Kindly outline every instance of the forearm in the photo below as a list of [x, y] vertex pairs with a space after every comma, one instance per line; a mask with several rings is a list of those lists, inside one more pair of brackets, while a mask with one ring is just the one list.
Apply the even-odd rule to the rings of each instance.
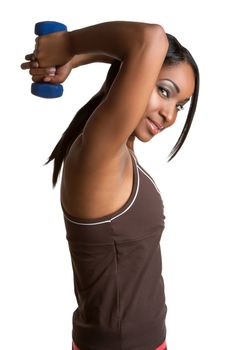
[[83, 28], [70, 32], [69, 31], [69, 36], [71, 49], [74, 55], [87, 54], [102, 56], [108, 56], [117, 59], [122, 60], [132, 52], [135, 52], [144, 47], [148, 37], [152, 38], [150, 34], [157, 29], [161, 31], [161, 27], [156, 25], [136, 22], [117, 21], [113, 22], [107, 22]]
[[[111, 63], [113, 59], [121, 61], [139, 56], [144, 52], [152, 49], [151, 54], [163, 51], [168, 45], [168, 41], [165, 32], [161, 26], [154, 24], [135, 22], [121, 22], [106, 22], [69, 32], [58, 32], [40, 36], [36, 38], [36, 47], [34, 52], [35, 56], [39, 63], [40, 67], [61, 66], [72, 60], [76, 61], [76, 66], [96, 61], [97, 60], [103, 62]], [[81, 61], [76, 60], [75, 56], [80, 56]]]
[[112, 64], [114, 60], [115, 59], [111, 57], [106, 55], [96, 54], [78, 54], [80, 55], [75, 55], [72, 60], [72, 68], [75, 68], [84, 65], [92, 63], [98, 63], [96, 62]]

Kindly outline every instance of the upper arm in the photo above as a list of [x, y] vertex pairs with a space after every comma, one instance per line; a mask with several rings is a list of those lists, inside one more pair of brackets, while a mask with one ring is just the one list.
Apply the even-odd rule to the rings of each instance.
[[93, 113], [89, 119], [83, 131], [83, 147], [94, 157], [101, 159], [101, 156], [110, 157], [121, 149], [140, 121], [144, 113], [151, 93], [153, 89], [167, 51], [167, 42], [166, 35], [161, 27], [154, 27], [147, 35], [142, 46], [136, 48], [123, 60], [119, 71], [110, 89], [109, 93]]

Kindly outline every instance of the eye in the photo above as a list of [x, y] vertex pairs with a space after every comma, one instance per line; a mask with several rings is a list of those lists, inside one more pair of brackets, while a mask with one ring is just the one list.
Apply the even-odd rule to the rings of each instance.
[[163, 97], [167, 97], [167, 99], [170, 95], [169, 91], [166, 89], [160, 86], [159, 85], [158, 89], [160, 93]]
[[181, 111], [184, 110], [184, 106], [180, 104], [178, 104], [176, 105], [177, 111]]

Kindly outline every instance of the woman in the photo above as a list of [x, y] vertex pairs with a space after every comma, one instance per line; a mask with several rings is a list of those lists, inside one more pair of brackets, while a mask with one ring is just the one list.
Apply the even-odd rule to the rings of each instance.
[[85, 106], [80, 109], [51, 154], [47, 163], [54, 159], [53, 185], [55, 186], [62, 164], [63, 168], [61, 184], [61, 200], [74, 273], [74, 284], [78, 307], [73, 315], [73, 350], [166, 350], [166, 307], [161, 262], [160, 241], [164, 225], [163, 203], [159, 192], [152, 178], [139, 164], [134, 153], [134, 138], [147, 142], [160, 132], [174, 124], [178, 113], [190, 99], [191, 101], [186, 122], [182, 132], [170, 155], [170, 159], [174, 157], [181, 147], [188, 133], [195, 112], [199, 87], [199, 75], [197, 66], [191, 55], [173, 36], [166, 34], [160, 25], [135, 22], [107, 22], [69, 32], [60, 32], [37, 38], [35, 53], [26, 57], [30, 62], [21, 64], [23, 69], [29, 69], [34, 82], [46, 81], [53, 83], [63, 82], [74, 67], [93, 62], [106, 62], [111, 64], [106, 80], [100, 90]]

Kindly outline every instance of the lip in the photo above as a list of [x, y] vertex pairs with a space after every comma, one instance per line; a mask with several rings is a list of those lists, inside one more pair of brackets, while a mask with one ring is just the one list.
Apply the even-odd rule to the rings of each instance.
[[151, 131], [153, 135], [155, 135], [162, 131], [163, 129], [163, 127], [157, 122], [148, 117], [147, 116], [148, 123], [150, 130]]

